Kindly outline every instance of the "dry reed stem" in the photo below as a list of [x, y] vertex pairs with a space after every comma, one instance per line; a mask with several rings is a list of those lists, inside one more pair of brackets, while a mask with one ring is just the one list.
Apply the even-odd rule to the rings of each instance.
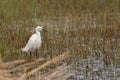
[[26, 71], [30, 69], [32, 66], [34, 64], [38, 62], [43, 60], [43, 58], [39, 59], [37, 59], [37, 60], [28, 64], [25, 68]]
[[[23, 60], [17, 60], [9, 62], [4, 63], [3, 65], [6, 65], [6, 68], [9, 68], [15, 66], [16, 64], [20, 64], [23, 63], [27, 61], [26, 59], [21, 59]], [[2, 66], [2, 65], [1, 64], [1, 66]]]
[[65, 52], [65, 53], [58, 56], [46, 62], [35, 69], [34, 69], [26, 74], [26, 78], [31, 76], [33, 74], [39, 70], [40, 70], [49, 65], [57, 62], [64, 59], [65, 58], [69, 56], [68, 52]]
[[[47, 72], [39, 75], [39, 79], [43, 79], [45, 76], [47, 80], [47, 77], [52, 74], [53, 72], [60, 71], [57, 69], [65, 67], [67, 64], [65, 63], [63, 64], [62, 65], [57, 67], [54, 69], [50, 70]], [[37, 76], [36, 78], [38, 78]], [[35, 78], [35, 80], [36, 80], [36, 79]], [[47, 75], [48, 75], [48, 76], [47, 76]]]
[[35, 61], [21, 65], [14, 68], [9, 71], [10, 72], [11, 72], [19, 70], [23, 70], [21, 69], [27, 66], [29, 67], [30, 66], [38, 62], [43, 60], [43, 58], [38, 58], [40, 59], [36, 59]]
[[49, 80], [47, 79], [54, 80], [67, 80], [70, 76], [74, 76], [75, 75], [75, 71], [73, 71], [69, 73], [68, 69], [73, 65], [62, 65], [64, 66], [59, 66], [55, 69], [51, 72], [53, 73], [48, 74], [43, 77], [40, 77], [44, 79], [42, 80]]
[[71, 77], [69, 76], [74, 76], [75, 75], [75, 71], [73, 71], [69, 73], [68, 69], [69, 69], [73, 66], [71, 65], [67, 65], [67, 63], [62, 64], [64, 65], [59, 66], [54, 69], [50, 70], [49, 71], [42, 74], [41, 74], [34, 79], [36, 80], [40, 80], [38, 79], [45, 80], [67, 80], [67, 78]]

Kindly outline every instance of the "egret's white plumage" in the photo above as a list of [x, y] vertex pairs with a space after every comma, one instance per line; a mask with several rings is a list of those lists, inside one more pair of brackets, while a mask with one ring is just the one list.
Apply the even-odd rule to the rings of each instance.
[[41, 45], [41, 35], [39, 31], [42, 31], [44, 29], [40, 26], [37, 26], [35, 29], [35, 34], [32, 35], [28, 41], [25, 47], [21, 49], [23, 52], [30, 52], [30, 53], [38, 49], [39, 49], [39, 48]]

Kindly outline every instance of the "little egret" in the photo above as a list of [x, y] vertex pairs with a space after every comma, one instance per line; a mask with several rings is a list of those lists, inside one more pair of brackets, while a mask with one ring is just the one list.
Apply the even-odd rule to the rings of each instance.
[[27, 52], [25, 53], [29, 52], [30, 54], [30, 60], [31, 58], [32, 53], [31, 55], [31, 53], [35, 51], [36, 51], [36, 58], [37, 56], [37, 52], [40, 46], [41, 46], [41, 41], [42, 43], [41, 39], [41, 35], [39, 31], [45, 30], [40, 26], [38, 26], [35, 28], [35, 32], [37, 32], [33, 34], [28, 41], [25, 47], [21, 49], [23, 53], [24, 52]]

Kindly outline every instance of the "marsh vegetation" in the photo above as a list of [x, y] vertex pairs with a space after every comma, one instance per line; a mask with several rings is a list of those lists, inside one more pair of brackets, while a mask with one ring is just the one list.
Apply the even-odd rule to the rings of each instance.
[[[0, 3], [0, 54], [2, 58], [3, 61], [10, 61], [23, 58], [22, 54], [20, 50], [26, 43], [29, 38], [33, 33], [33, 29], [38, 25], [40, 25], [44, 27], [48, 32], [42, 32], [42, 40], [43, 42], [41, 47], [39, 51], [40, 57], [43, 57], [47, 59], [50, 59], [60, 54], [65, 51], [69, 51], [72, 56], [68, 60], [67, 58], [65, 62], [70, 64], [74, 64], [75, 69], [82, 70], [79, 74], [79, 79], [91, 79], [94, 77], [87, 78], [85, 77], [90, 76], [90, 74], [96, 75], [100, 75], [100, 78], [98, 77], [94, 79], [116, 79], [120, 79], [119, 74], [120, 76], [120, 38], [119, 40], [120, 34], [120, 1], [118, 0], [63, 0], [11, 0], [1, 0]], [[103, 77], [102, 75], [106, 75], [104, 71], [109, 71], [107, 72], [111, 74]], [[117, 72], [112, 69], [119, 69], [118, 72]], [[115, 76], [110, 77], [112, 73]], [[98, 63], [96, 62], [94, 61], [98, 61]], [[107, 66], [108, 70], [106, 68]]]

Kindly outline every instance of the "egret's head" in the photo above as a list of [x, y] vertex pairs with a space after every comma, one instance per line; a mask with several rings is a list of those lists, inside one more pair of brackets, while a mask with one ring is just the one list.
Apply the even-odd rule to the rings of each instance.
[[37, 26], [35, 30], [38, 31], [44, 31], [42, 30], [46, 31], [48, 30], [46, 30], [41, 26]]
[[38, 30], [41, 31], [43, 30], [42, 26], [37, 26], [36, 28], [37, 32]]

